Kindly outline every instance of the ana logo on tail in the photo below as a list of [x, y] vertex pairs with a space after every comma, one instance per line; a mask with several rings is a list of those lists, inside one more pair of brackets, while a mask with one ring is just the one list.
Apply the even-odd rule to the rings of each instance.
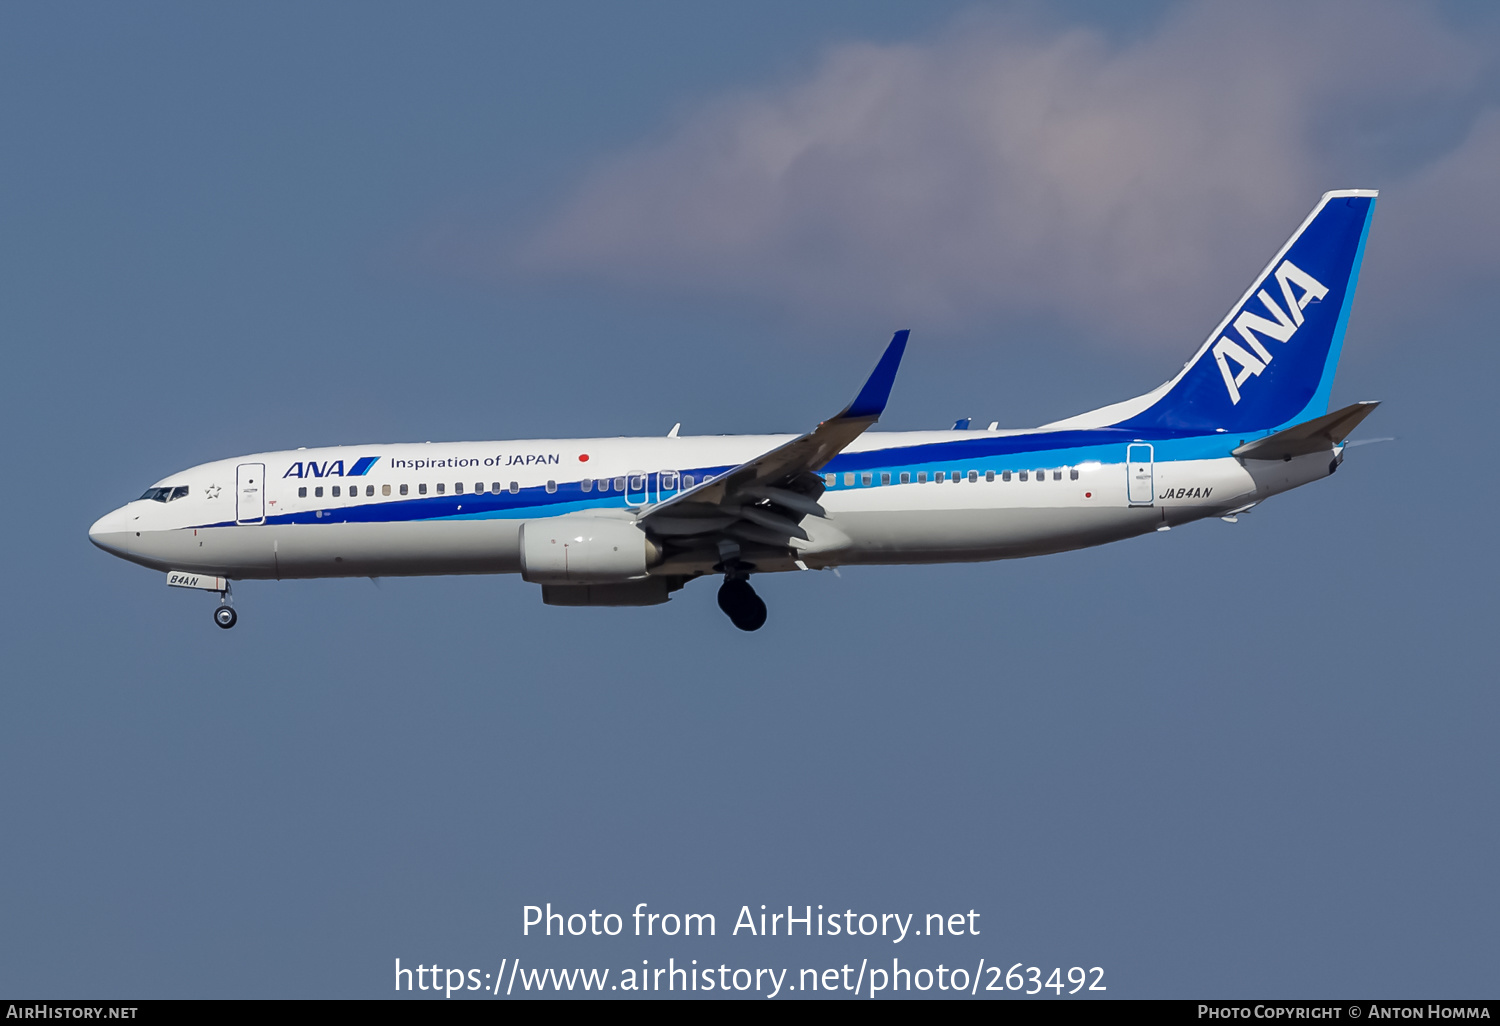
[[[1265, 289], [1258, 290], [1257, 297], [1274, 319], [1272, 320], [1243, 309], [1233, 322], [1233, 327], [1246, 345], [1242, 346], [1225, 335], [1219, 338], [1212, 350], [1232, 403], [1237, 405], [1240, 400], [1240, 387], [1252, 376], [1260, 376], [1274, 356], [1255, 333], [1284, 344], [1288, 342], [1304, 321], [1303, 312], [1310, 303], [1321, 300], [1329, 289], [1288, 260], [1283, 260], [1274, 273], [1287, 308], [1282, 309]], [[1238, 374], [1230, 372], [1230, 359], [1239, 366]], [[1302, 291], [1299, 298], [1294, 289]]]

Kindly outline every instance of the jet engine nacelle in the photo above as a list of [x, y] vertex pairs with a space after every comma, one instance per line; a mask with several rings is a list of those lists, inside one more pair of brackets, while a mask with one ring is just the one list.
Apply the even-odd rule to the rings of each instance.
[[529, 521], [522, 525], [520, 548], [523, 580], [541, 584], [578, 584], [622, 582], [646, 577], [648, 563], [659, 559], [661, 553], [634, 522], [593, 516], [565, 516]]

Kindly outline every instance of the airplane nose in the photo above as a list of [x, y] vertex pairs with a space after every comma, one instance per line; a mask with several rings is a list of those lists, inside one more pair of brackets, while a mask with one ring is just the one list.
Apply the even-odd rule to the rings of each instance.
[[112, 554], [120, 554], [124, 547], [124, 540], [129, 534], [125, 520], [124, 508], [113, 511], [98, 519], [89, 529], [89, 537], [92, 543], [103, 550]]

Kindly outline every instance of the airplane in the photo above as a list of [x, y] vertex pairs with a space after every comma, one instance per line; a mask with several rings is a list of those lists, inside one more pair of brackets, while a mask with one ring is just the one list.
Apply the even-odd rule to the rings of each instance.
[[1379, 403], [1363, 402], [1327, 412], [1377, 191], [1328, 192], [1177, 375], [1145, 395], [1027, 430], [973, 429], [963, 420], [948, 430], [872, 432], [888, 401], [910, 333], [898, 330], [855, 398], [842, 411], [801, 435], [668, 436], [340, 446], [259, 453], [207, 463], [168, 476], [92, 525], [89, 539], [106, 552], [165, 573], [167, 585], [218, 593], [214, 621], [226, 630], [238, 622], [230, 586], [234, 580], [512, 573], [540, 587], [543, 603], [559, 606], [640, 606], [660, 604], [697, 577], [722, 576], [717, 602], [736, 628], [754, 632], [766, 622], [767, 606], [750, 585], [751, 575], [853, 566], [1002, 560], [1071, 550], [1158, 532], [1210, 517], [1230, 521], [1273, 495], [1332, 475], [1342, 463], [1348, 435]]

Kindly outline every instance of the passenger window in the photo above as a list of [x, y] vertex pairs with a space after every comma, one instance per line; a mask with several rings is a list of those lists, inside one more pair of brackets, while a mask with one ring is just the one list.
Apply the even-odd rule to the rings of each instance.
[[340, 497], [340, 486], [332, 486], [331, 491], [331, 497]]
[[307, 495], [307, 488], [304, 486], [298, 488], [298, 498], [305, 498]]
[[1060, 469], [1053, 471], [1053, 480], [1058, 481], [1062, 480], [1062, 473]]
[[861, 476], [861, 483], [867, 487], [873, 484], [873, 472], [863, 472]]
[[1008, 482], [1012, 480], [1012, 472], [1008, 470], [1004, 470], [1001, 475], [1001, 480], [1004, 482]]
[[455, 494], [463, 494], [464, 490], [464, 486], [462, 482], [456, 482], [455, 485]]
[[682, 486], [684, 490], [694, 488], [695, 480], [694, 475], [686, 474], [682, 476]]
[[[633, 491], [639, 491], [645, 488], [645, 479], [643, 475], [630, 475], [630, 489]], [[549, 487], [550, 492], [553, 488]]]
[[837, 483], [837, 474], [829, 473], [824, 475], [826, 487], [834, 487]]
[[518, 493], [520, 489], [518, 482], [512, 480], [509, 484], [509, 492], [514, 495]]
[[926, 483], [928, 478], [927, 472], [923, 471], [917, 473], [917, 483]]
[[418, 486], [418, 495], [426, 495], [428, 490], [428, 486], [424, 483], [420, 483]]
[[881, 472], [881, 485], [890, 485], [892, 480], [891, 472]]
[[844, 482], [845, 486], [853, 486], [855, 483], [855, 474], [851, 472], [846, 472], [844, 475]]
[[382, 487], [382, 495], [387, 497], [391, 495], [391, 486], [388, 484], [384, 484]]
[[502, 490], [500, 482], [491, 482], [491, 489], [492, 493], [497, 495], [501, 493]]
[[445, 483], [440, 482], [435, 485], [436, 494], [440, 495], [444, 495], [446, 486]]
[[946, 481], [946, 471], [936, 471], [934, 478], [935, 482], [942, 483]]
[[324, 492], [324, 488], [321, 486], [316, 486], [314, 489], [314, 496], [318, 498], [323, 497]]
[[546, 483], [546, 491], [549, 493], [555, 493], [557, 489], [557, 485], [555, 480], [548, 480]]
[[901, 484], [907, 484], [911, 483], [911, 472], [901, 472], [900, 475], [899, 480]]
[[1045, 470], [1038, 470], [1035, 474], [1035, 479], [1041, 482], [1045, 482], [1046, 474]]
[[581, 490], [585, 493], [592, 491], [593, 483], [592, 479], [584, 479], [581, 483]]
[[967, 475], [969, 482], [973, 483], [977, 482], [978, 476], [978, 471], [970, 470]]
[[624, 491], [625, 485], [625, 477], [617, 477], [613, 479], [613, 489], [616, 491]]
[[658, 487], [663, 490], [674, 491], [678, 489], [677, 476], [675, 472], [659, 472], [658, 477]]
[[995, 472], [992, 470], [987, 470], [986, 473], [985, 478], [987, 482], [994, 482], [995, 478]]
[[1079, 480], [1079, 472], [1077, 468], [1070, 468], [1069, 473], [1070, 480], [1075, 481]]
[[476, 482], [474, 488], [475, 494], [483, 494], [485, 490], [483, 482]]
[[1018, 476], [1019, 480], [1023, 482], [1028, 481], [1029, 477], [1028, 472], [1023, 470], [1019, 472]]
[[408, 494], [409, 485], [405, 483], [399, 484], [399, 494], [403, 496]]

